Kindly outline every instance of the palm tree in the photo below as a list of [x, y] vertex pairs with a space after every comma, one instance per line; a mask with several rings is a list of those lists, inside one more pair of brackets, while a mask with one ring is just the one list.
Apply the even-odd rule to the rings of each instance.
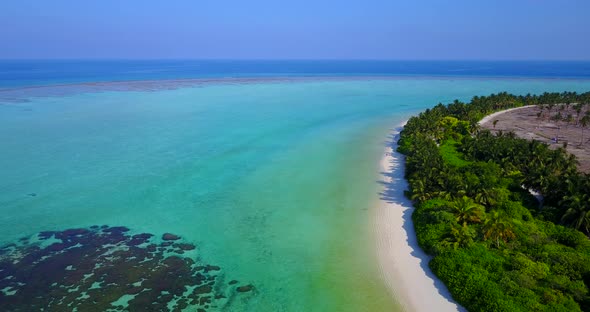
[[491, 207], [496, 204], [496, 192], [494, 189], [486, 188], [479, 187], [476, 192], [475, 197], [475, 199], [478, 203], [487, 207]]
[[484, 207], [476, 203], [470, 198], [466, 196], [464, 196], [451, 202], [448, 207], [451, 212], [455, 215], [457, 223], [462, 224], [466, 226], [467, 222], [478, 223], [482, 221], [485, 216], [485, 211]]
[[516, 237], [513, 231], [513, 226], [511, 222], [498, 211], [493, 211], [490, 217], [487, 218], [483, 226], [484, 240], [491, 239], [495, 242], [496, 247], [499, 248], [500, 246], [500, 241], [507, 242], [511, 239], [513, 239]]
[[421, 202], [423, 202], [433, 197], [432, 194], [428, 193], [426, 183], [421, 179], [414, 179], [410, 181], [411, 189], [412, 194], [410, 199], [414, 201]]
[[473, 239], [475, 236], [475, 231], [471, 228], [464, 224], [463, 226], [453, 225], [451, 226], [451, 230], [448, 236], [442, 242], [443, 246], [451, 247], [456, 250], [460, 247], [467, 247], [473, 243]]
[[582, 229], [587, 235], [590, 234], [590, 197], [588, 197], [588, 194], [576, 194], [571, 196], [567, 196], [559, 203], [568, 207], [561, 219], [562, 223], [570, 226], [578, 230]]
[[574, 121], [573, 115], [570, 113], [569, 112], [564, 120], [566, 123], [566, 130], [568, 125]]
[[557, 128], [558, 129], [557, 134], [555, 138], [555, 143], [559, 143], [559, 137], [561, 128], [559, 124], [561, 120], [562, 121], [564, 119], [561, 113], [562, 112], [558, 112], [552, 119], [553, 120], [556, 122]]
[[555, 105], [551, 103], [545, 106], [548, 111], [548, 118], [552, 117], [551, 116], [551, 113], [554, 106]]
[[588, 114], [587, 114], [579, 121], [582, 130], [582, 134], [580, 143], [580, 147], [584, 142], [584, 131], [586, 127], [590, 124], [590, 115]]
[[469, 130], [471, 134], [477, 133], [481, 128], [478, 121], [474, 120], [472, 120], [471, 122], [470, 120], [470, 125]]
[[575, 105], [576, 119], [576, 123], [578, 123], [580, 122], [580, 118], [581, 112], [583, 108], [583, 104], [579, 103]]

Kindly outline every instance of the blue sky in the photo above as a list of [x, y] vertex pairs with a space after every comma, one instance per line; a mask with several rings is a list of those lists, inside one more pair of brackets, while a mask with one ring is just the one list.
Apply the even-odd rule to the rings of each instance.
[[360, 1], [306, 0], [251, 0], [245, 1], [211, 0], [173, 0], [169, 1], [129, 0], [76, 1], [71, 0], [2, 0], [0, 4], [0, 58], [113, 58], [282, 59], [502, 59], [518, 60], [531, 59], [590, 60], [590, 0], [574, 0], [547, 1], [541, 0], [425, 0], [421, 1], [367, 0]]

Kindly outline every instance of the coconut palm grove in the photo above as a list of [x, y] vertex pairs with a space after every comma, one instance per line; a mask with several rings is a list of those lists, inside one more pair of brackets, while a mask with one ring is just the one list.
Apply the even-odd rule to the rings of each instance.
[[547, 114], [558, 114], [557, 107], [566, 105], [582, 116], [571, 120], [573, 126], [584, 132], [588, 122], [584, 113], [590, 104], [590, 93], [565, 92], [520, 96], [503, 93], [473, 98], [468, 104], [457, 101], [447, 105], [440, 104], [411, 118], [400, 135], [398, 151], [406, 155], [406, 177], [411, 185], [407, 195], [413, 200], [416, 210], [413, 215], [418, 241], [422, 248], [434, 257], [429, 265], [433, 271], [447, 286], [455, 299], [470, 311], [590, 311], [590, 266], [590, 240], [590, 174], [578, 172], [577, 159], [562, 148], [552, 149], [546, 144], [516, 137], [514, 133], [492, 132], [480, 128], [478, 122], [482, 117], [496, 111], [527, 105], [541, 105]]

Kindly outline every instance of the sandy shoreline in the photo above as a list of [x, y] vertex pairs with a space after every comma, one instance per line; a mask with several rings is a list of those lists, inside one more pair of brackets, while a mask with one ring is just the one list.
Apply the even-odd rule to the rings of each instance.
[[379, 263], [379, 268], [385, 282], [392, 293], [406, 311], [444, 311], [465, 311], [465, 309], [455, 303], [443, 283], [435, 277], [428, 266], [429, 256], [423, 252], [418, 245], [411, 216], [414, 209], [411, 202], [404, 196], [404, 192], [407, 188], [407, 183], [404, 177], [404, 156], [395, 151], [399, 132], [405, 123], [396, 128], [390, 135], [385, 154], [380, 163], [380, 181], [382, 185], [380, 192], [380, 198], [374, 210], [374, 227], [377, 243], [377, 255]]
[[518, 107], [500, 111], [496, 112], [486, 116], [477, 123], [480, 125], [481, 125], [489, 121], [498, 116], [511, 111], [522, 109], [537, 106], [535, 105], [528, 105], [526, 106]]

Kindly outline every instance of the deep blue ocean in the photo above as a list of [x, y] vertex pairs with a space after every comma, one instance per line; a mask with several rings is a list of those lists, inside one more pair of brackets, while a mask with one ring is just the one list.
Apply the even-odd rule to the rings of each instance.
[[341, 60], [337, 61], [311, 60], [226, 60], [0, 60], [0, 87], [8, 87], [68, 83], [141, 80], [152, 80], [198, 78], [257, 77], [298, 76], [417, 76], [472, 77], [568, 78], [590, 78], [590, 61], [395, 61], [377, 60], [355, 61]]

